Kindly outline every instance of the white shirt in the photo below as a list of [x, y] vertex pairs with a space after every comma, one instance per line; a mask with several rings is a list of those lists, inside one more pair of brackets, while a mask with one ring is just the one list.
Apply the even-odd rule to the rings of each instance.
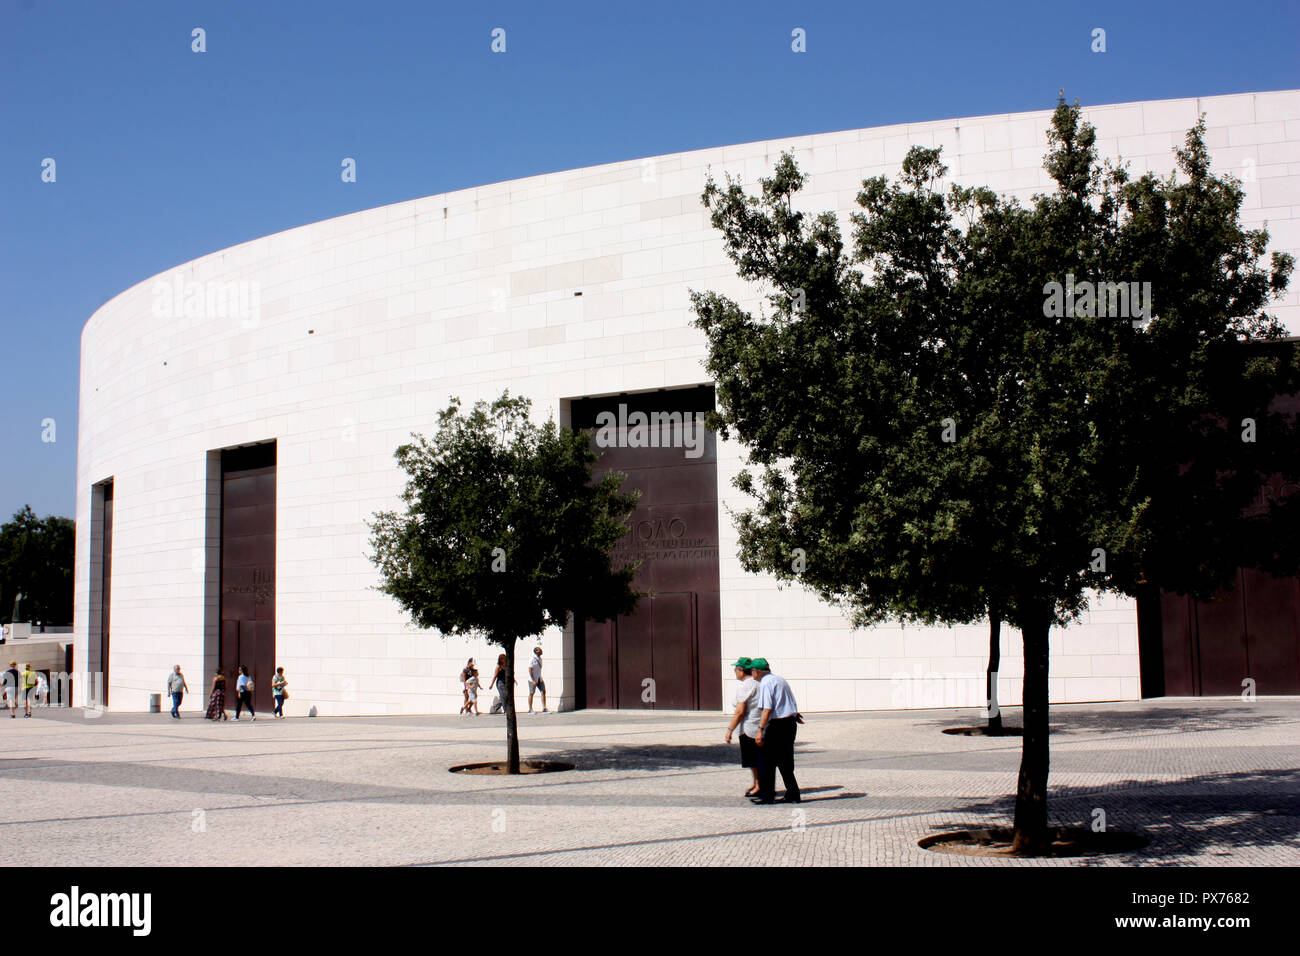
[[792, 717], [799, 711], [793, 694], [787, 682], [777, 675], [770, 673], [762, 678], [760, 685], [760, 709], [768, 709], [772, 711], [769, 719], [776, 719]]
[[752, 737], [756, 736], [761, 716], [761, 709], [759, 695], [759, 682], [751, 676], [738, 683], [733, 699], [733, 710], [742, 703], [746, 703], [746, 709], [741, 726], [741, 732], [747, 736]]
[[242, 693], [246, 688], [249, 679], [248, 675], [240, 674], [236, 683], [236, 687], [237, 693]]
[[535, 652], [530, 661], [529, 668], [529, 676], [531, 681], [535, 683], [541, 678], [542, 660]]

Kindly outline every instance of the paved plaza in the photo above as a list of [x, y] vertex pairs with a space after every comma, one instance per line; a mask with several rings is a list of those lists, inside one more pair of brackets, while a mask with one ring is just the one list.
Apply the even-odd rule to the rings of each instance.
[[7, 863], [29, 865], [464, 865], [904, 865], [909, 866], [1300, 865], [1300, 698], [1166, 700], [1053, 707], [1050, 815], [1057, 825], [1090, 825], [1100, 808], [1109, 828], [1146, 833], [1153, 843], [1137, 853], [1082, 860], [990, 860], [922, 851], [916, 840], [945, 830], [1010, 824], [1021, 740], [948, 736], [940, 729], [979, 722], [974, 710], [812, 714], [801, 729], [796, 750], [803, 805], [752, 806], [743, 796], [749, 774], [738, 766], [736, 747], [721, 742], [727, 719], [719, 714], [591, 711], [519, 717], [522, 756], [576, 763], [576, 771], [509, 778], [451, 774], [449, 766], [504, 757], [503, 717], [307, 718], [216, 724], [201, 719], [197, 696], [182, 722], [163, 714], [84, 716], [80, 710], [45, 710], [30, 719], [0, 717], [0, 826]]

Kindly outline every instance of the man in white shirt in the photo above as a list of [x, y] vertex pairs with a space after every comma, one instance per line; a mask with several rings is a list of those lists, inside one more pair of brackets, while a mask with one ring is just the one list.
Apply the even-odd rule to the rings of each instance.
[[798, 707], [787, 681], [771, 672], [766, 658], [757, 658], [752, 661], [753, 674], [759, 679], [759, 703], [761, 715], [755, 740], [759, 754], [759, 793], [750, 800], [756, 804], [771, 804], [775, 802], [775, 775], [779, 768], [786, 791], [781, 802], [801, 803], [800, 790], [794, 775], [794, 746], [798, 717]]
[[533, 700], [535, 692], [540, 690], [542, 697], [542, 713], [549, 713], [546, 704], [546, 688], [541, 676], [542, 664], [542, 650], [541, 646], [536, 646], [529, 664], [529, 705], [528, 712], [533, 713]]
[[176, 664], [167, 679], [167, 690], [172, 699], [171, 718], [180, 719], [179, 711], [183, 698], [184, 693], [188, 692], [188, 687], [179, 664]]

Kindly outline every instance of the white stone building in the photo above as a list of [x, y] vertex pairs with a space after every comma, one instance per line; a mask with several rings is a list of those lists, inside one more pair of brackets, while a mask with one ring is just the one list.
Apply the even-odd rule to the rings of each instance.
[[[196, 693], [232, 653], [255, 660], [261, 688], [269, 686], [268, 660], [287, 669], [291, 712], [333, 714], [455, 713], [461, 699], [458, 672], [471, 655], [489, 675], [495, 648], [416, 631], [376, 585], [365, 519], [395, 506], [403, 480], [392, 453], [413, 432], [430, 433], [449, 396], [489, 401], [506, 388], [533, 400], [535, 415], [570, 422], [574, 401], [706, 386], [704, 337], [692, 324], [688, 289], [716, 289], [753, 305], [757, 296], [737, 279], [699, 200], [706, 174], [736, 173], [751, 187], [789, 149], [809, 176], [802, 207], [848, 214], [864, 177], [896, 174], [909, 146], [940, 146], [952, 180], [1028, 198], [1052, 187], [1042, 167], [1050, 110], [821, 134], [696, 151], [556, 173], [417, 199], [287, 230], [178, 265], [119, 294], [91, 316], [82, 335], [77, 515], [75, 667], [106, 674], [109, 708], [143, 711], [174, 663], [182, 664]], [[805, 711], [980, 705], [988, 627], [850, 629], [839, 612], [799, 589], [741, 570], [726, 509], [747, 505], [730, 481], [742, 463], [738, 446], [717, 442], [717, 597], [681, 606], [717, 616], [721, 634], [692, 679], [696, 707], [717, 706], [737, 655], [764, 655], [788, 679]], [[1272, 247], [1300, 255], [1300, 90], [1089, 107], [1102, 155], [1129, 160], [1134, 171], [1170, 171], [1185, 133], [1204, 112], [1215, 166], [1244, 180], [1246, 224], [1269, 226]], [[1105, 597], [1072, 627], [1053, 633], [1051, 695], [1056, 702], [1134, 699], [1141, 695], [1136, 603]], [[568, 631], [542, 638], [552, 708], [591, 705], [589, 648]], [[1004, 627], [1001, 700], [1019, 702], [1019, 634]], [[1300, 333], [1300, 308], [1294, 286], [1279, 311], [1293, 334]], [[221, 451], [271, 442], [274, 449], [224, 456]], [[79, 704], [95, 683], [77, 682]], [[624, 692], [621, 706], [648, 706]]]

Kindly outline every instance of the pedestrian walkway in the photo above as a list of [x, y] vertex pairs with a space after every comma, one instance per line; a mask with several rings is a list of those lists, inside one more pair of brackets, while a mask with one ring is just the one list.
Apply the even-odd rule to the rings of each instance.
[[1021, 740], [946, 736], [941, 729], [978, 721], [971, 710], [813, 714], [799, 731], [795, 763], [805, 803], [755, 807], [743, 797], [750, 775], [738, 766], [737, 748], [721, 742], [727, 719], [721, 714], [592, 711], [519, 717], [522, 757], [576, 763], [576, 771], [510, 778], [450, 774], [449, 766], [505, 757], [502, 717], [308, 718], [213, 725], [191, 712], [179, 723], [164, 714], [83, 716], [80, 711], [43, 710], [31, 720], [0, 722], [7, 734], [0, 763], [0, 835], [11, 865], [230, 865], [253, 861], [236, 847], [274, 847], [281, 865], [376, 865], [508, 863], [530, 865], [905, 865], [950, 866], [1211, 865], [1292, 866], [1300, 864], [1299, 698], [1265, 698], [1250, 702], [1232, 698], [1055, 706], [1049, 812], [1056, 824], [1088, 826], [1103, 812], [1107, 827], [1148, 834], [1153, 844], [1133, 854], [1087, 860], [990, 860], [922, 851], [916, 840], [951, 829], [1010, 825]]

